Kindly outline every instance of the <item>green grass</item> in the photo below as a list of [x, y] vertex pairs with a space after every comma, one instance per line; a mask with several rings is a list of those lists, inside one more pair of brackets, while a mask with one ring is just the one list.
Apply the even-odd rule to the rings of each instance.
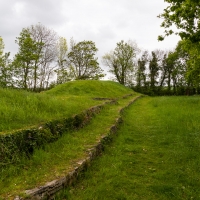
[[[0, 199], [12, 199], [14, 195], [16, 195], [20, 193], [26, 189], [31, 189], [37, 186], [43, 185], [48, 181], [50, 181], [66, 175], [78, 160], [83, 159], [86, 155], [86, 150], [88, 149], [96, 143], [102, 135], [107, 134], [110, 126], [114, 123], [116, 119], [119, 115], [119, 110], [130, 102], [135, 96], [124, 99], [118, 100], [118, 104], [111, 105], [107, 104], [100, 114], [96, 115], [89, 125], [78, 131], [69, 133], [65, 133], [59, 140], [53, 143], [46, 146], [45, 149], [36, 150], [33, 156], [30, 160], [25, 159], [20, 162], [20, 164], [15, 164], [15, 165], [3, 168], [0, 173]], [[118, 90], [118, 95], [124, 96], [126, 94], [130, 94], [131, 90], [127, 89], [122, 89], [121, 93]], [[108, 93], [113, 91], [107, 91], [108, 95], [107, 97], [115, 97]], [[59, 94], [59, 97], [63, 95], [64, 94]], [[80, 98], [84, 98], [81, 95]], [[115, 95], [117, 91], [116, 88]], [[121, 88], [122, 86], [118, 87]]]
[[43, 123], [50, 120], [55, 119], [72, 116], [73, 114], [77, 114], [90, 107], [101, 103], [102, 102], [93, 100], [94, 97], [101, 97], [114, 98], [122, 96], [128, 94], [132, 93], [133, 91], [117, 83], [109, 81], [76, 81], [72, 82], [69, 82], [65, 84], [59, 85], [51, 90], [37, 94], [25, 91], [20, 90], [4, 89], [0, 89], [0, 134], [11, 130], [24, 128]]
[[78, 80], [80, 81], [75, 81], [69, 82], [65, 84], [58, 85], [58, 86], [46, 92], [48, 94], [52, 94], [58, 96], [65, 94], [66, 95], [85, 96], [89, 97], [110, 98], [117, 98], [122, 96], [126, 94], [129, 94], [133, 92], [132, 90], [128, 88], [123, 86], [118, 83], [111, 81], [106, 81], [86, 80], [88, 81], [82, 80]]
[[133, 200], [137, 199], [144, 200], [165, 200], [200, 199], [200, 129], [200, 97], [157, 97], [153, 98], [147, 97], [141, 99], [136, 102], [128, 109], [124, 112], [124, 122], [115, 138], [113, 143], [106, 148], [103, 156], [94, 161], [90, 169], [82, 175], [75, 186], [61, 192], [55, 199], [100, 200], [124, 200]]

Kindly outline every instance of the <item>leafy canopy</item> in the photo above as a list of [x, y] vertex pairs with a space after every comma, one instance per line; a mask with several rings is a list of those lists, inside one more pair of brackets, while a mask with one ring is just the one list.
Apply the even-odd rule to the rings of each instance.
[[2, 37], [0, 35], [0, 57], [3, 53], [4, 47], [4, 43]]
[[75, 42], [71, 44], [71, 50], [68, 54], [68, 58], [71, 69], [73, 75], [73, 79], [99, 79], [100, 77], [104, 77], [103, 71], [99, 66], [99, 64], [95, 55], [96, 54], [98, 50], [96, 47], [94, 42], [90, 41], [82, 41], [76, 44]]
[[[165, 20], [161, 23], [161, 27], [165, 28], [164, 35], [165, 36], [159, 36], [157, 39], [161, 41], [165, 39], [163, 38], [170, 35], [174, 33], [179, 36], [183, 39], [188, 39], [192, 41], [193, 42], [199, 42], [200, 40], [200, 20], [199, 22], [200, 16], [200, 0], [165, 0], [165, 2], [169, 3], [169, 7], [168, 5], [166, 9], [164, 9], [163, 13], [158, 16], [160, 18]], [[171, 28], [174, 24], [178, 30], [175, 33]]]
[[110, 72], [114, 75], [116, 79], [120, 84], [124, 85], [128, 84], [129, 80], [130, 79], [133, 72], [135, 63], [134, 62], [134, 58], [136, 57], [136, 53], [140, 50], [139, 49], [137, 46], [137, 44], [131, 41], [125, 42], [122, 40], [119, 42], [118, 42], [115, 49], [109, 53], [106, 53], [103, 57], [103, 62], [108, 68], [109, 66], [109, 72]]

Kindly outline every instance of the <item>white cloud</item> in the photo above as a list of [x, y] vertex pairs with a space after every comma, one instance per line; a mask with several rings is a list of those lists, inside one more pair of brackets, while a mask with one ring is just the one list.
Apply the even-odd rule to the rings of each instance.
[[16, 2], [12, 8], [13, 11], [18, 15], [22, 15], [25, 8], [25, 7], [24, 3], [20, 2]]
[[22, 29], [28, 26], [36, 24], [39, 22], [46, 26], [55, 30], [61, 37], [66, 37], [68, 42], [72, 36], [77, 42], [83, 40], [91, 40], [95, 42], [97, 47], [99, 50], [98, 56], [100, 61], [102, 55], [115, 48], [117, 42], [121, 40], [135, 40], [138, 44], [138, 46], [144, 49], [153, 50], [158, 48], [165, 49], [174, 48], [179, 38], [175, 36], [168, 37], [165, 42], [157, 42], [157, 36], [165, 31], [160, 28], [161, 20], [157, 18], [157, 15], [161, 13], [167, 4], [159, 0], [153, 0], [149, 1], [145, 0], [136, 1], [124, 0], [59, 0], [52, 0], [7, 0], [0, 3], [0, 22], [1, 26], [0, 30], [0, 34], [3, 38], [6, 46], [6, 50], [10, 51], [14, 54], [17, 50], [17, 46], [14, 41]]

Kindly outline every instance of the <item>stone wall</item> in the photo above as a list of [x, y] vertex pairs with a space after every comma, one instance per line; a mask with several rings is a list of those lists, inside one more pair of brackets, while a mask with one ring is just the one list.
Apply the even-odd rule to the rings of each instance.
[[[115, 123], [111, 126], [109, 131], [107, 135], [101, 137], [101, 138], [94, 147], [87, 150], [87, 157], [82, 160], [78, 161], [76, 167], [71, 171], [64, 177], [52, 181], [47, 183], [43, 186], [29, 190], [26, 190], [25, 193], [28, 197], [24, 198], [18, 196], [13, 200], [23, 200], [21, 199], [38, 200], [47, 199], [51, 200], [57, 192], [64, 188], [68, 187], [75, 183], [80, 173], [87, 169], [90, 164], [91, 161], [101, 154], [102, 154], [104, 147], [105, 144], [110, 142], [112, 137], [117, 131], [119, 126], [122, 122], [122, 117], [120, 116], [120, 117], [116, 119]], [[142, 96], [138, 96], [140, 97], [137, 97], [125, 107], [120, 110], [120, 114], [123, 112], [125, 108], [126, 108], [139, 98]]]

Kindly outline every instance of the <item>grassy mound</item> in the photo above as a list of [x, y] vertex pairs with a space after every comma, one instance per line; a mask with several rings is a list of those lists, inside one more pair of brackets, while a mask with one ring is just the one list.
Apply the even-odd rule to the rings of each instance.
[[47, 94], [58, 95], [70, 95], [81, 96], [109, 98], [114, 98], [122, 96], [129, 93], [134, 92], [129, 88], [125, 87], [122, 85], [118, 83], [111, 81], [107, 81], [87, 80], [80, 80], [78, 81], [74, 81], [59, 85], [56, 87], [46, 92]]
[[69, 117], [82, 111], [90, 107], [101, 103], [93, 100], [93, 97], [114, 98], [122, 96], [129, 94], [133, 92], [132, 90], [112, 81], [73, 81], [65, 84], [59, 85], [51, 90], [37, 94], [21, 90], [5, 89], [0, 89], [0, 132], [2, 132], [25, 128], [38, 124], [51, 120], [65, 117]]
[[[136, 93], [126, 98], [119, 98], [116, 103], [104, 104], [104, 107], [99, 114], [92, 117], [89, 124], [80, 129], [62, 131], [62, 137], [51, 143], [45, 144], [44, 148], [34, 149], [33, 154], [29, 158], [25, 157], [20, 157], [20, 161], [8, 163], [1, 163], [2, 165], [0, 172], [0, 199], [13, 199], [14, 196], [19, 195], [24, 196], [24, 190], [33, 188], [44, 185], [47, 182], [66, 176], [74, 168], [80, 164], [76, 163], [88, 156], [88, 149], [92, 148], [102, 137], [108, 134], [110, 129], [116, 123], [116, 119], [120, 116], [120, 110], [129, 104], [134, 99], [139, 95]], [[66, 104], [72, 97], [74, 100], [72, 104], [79, 112], [81, 112], [80, 105], [88, 105], [89, 99], [94, 104], [103, 104], [103, 101], [99, 102], [88, 96], [83, 97], [83, 96], [78, 97], [74, 96], [66, 95]], [[63, 98], [62, 94], [57, 96], [44, 93], [44, 95], [51, 96], [59, 100]], [[121, 93], [123, 96], [131, 92]]]

